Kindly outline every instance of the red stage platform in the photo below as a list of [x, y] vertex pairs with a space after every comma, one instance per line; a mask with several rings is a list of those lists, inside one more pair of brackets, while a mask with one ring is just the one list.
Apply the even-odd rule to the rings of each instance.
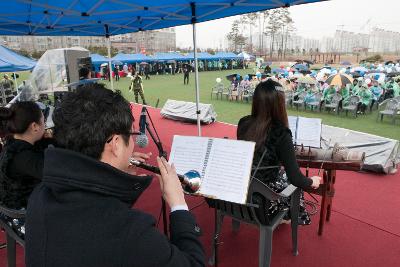
[[[312, 225], [299, 228], [299, 254], [296, 258], [291, 253], [290, 225], [281, 225], [275, 232], [273, 245], [272, 266], [281, 267], [294, 267], [298, 266], [319, 267], [353, 266], [374, 267], [378, 266], [387, 267], [399, 266], [400, 256], [400, 173], [393, 175], [377, 175], [369, 173], [337, 171], [336, 193], [333, 203], [331, 221], [326, 223], [323, 236], [317, 236], [319, 213], [312, 217]], [[258, 267], [258, 230], [252, 226], [242, 225], [238, 233], [232, 233], [230, 221], [226, 218], [220, 239], [222, 243], [219, 248], [219, 266], [234, 267]], [[197, 135], [196, 125], [168, 120], [161, 117], [158, 109], [148, 108], [166, 150], [170, 150], [173, 135]], [[203, 201], [201, 197], [187, 197], [190, 208], [204, 203], [193, 211], [203, 232], [202, 240], [208, 257], [211, 250], [210, 244], [214, 227], [214, 213]], [[154, 179], [152, 185], [143, 195], [134, 207], [153, 214], [157, 219], [160, 213], [160, 194], [158, 181]], [[222, 123], [201, 126], [203, 136], [236, 138], [236, 126]], [[6, 250], [2, 249], [0, 253], [0, 266], [6, 266]], [[18, 252], [18, 262], [20, 267], [24, 266], [23, 253], [21, 248]], [[140, 105], [133, 105], [133, 111], [137, 122], [141, 107]], [[151, 143], [145, 151], [152, 151], [156, 155], [156, 147]], [[0, 235], [0, 242], [4, 240], [4, 235]], [[156, 159], [152, 159], [150, 163], [154, 164]], [[160, 222], [159, 229], [163, 229]]]

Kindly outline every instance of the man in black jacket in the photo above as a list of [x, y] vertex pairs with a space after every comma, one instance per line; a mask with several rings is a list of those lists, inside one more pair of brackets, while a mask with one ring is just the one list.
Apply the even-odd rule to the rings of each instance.
[[[152, 176], [137, 176], [134, 168], [128, 162], [134, 147], [133, 134], [133, 119], [129, 104], [122, 96], [109, 90], [98, 84], [89, 84], [69, 94], [54, 113], [55, 137], [61, 147], [46, 150], [42, 182], [33, 192], [28, 203], [26, 223], [26, 267], [62, 267], [66, 266], [81, 267], [102, 267], [125, 266], [129, 267], [164, 266], [205, 266], [203, 247], [198, 239], [199, 229], [193, 216], [188, 210], [174, 166], [170, 166], [164, 159], [156, 158], [161, 171], [160, 181], [161, 191], [167, 203], [171, 207], [170, 220], [170, 240], [156, 229], [155, 220], [152, 216], [131, 207], [142, 193], [151, 183]], [[133, 156], [141, 160], [148, 158], [149, 154], [133, 153]]]

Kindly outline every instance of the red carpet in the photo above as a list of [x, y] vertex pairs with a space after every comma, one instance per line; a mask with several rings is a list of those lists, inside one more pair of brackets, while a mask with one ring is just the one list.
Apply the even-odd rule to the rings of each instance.
[[[299, 256], [295, 257], [291, 255], [291, 249], [290, 226], [282, 225], [275, 231], [273, 247], [272, 266], [281, 267], [287, 266], [330, 267], [362, 266], [366, 267], [379, 266], [386, 267], [399, 266], [400, 252], [400, 190], [400, 174], [392, 175], [378, 175], [367, 173], [361, 173], [340, 171], [337, 176], [336, 187], [336, 193], [333, 204], [333, 211], [330, 222], [325, 225], [324, 233], [321, 238], [317, 234], [319, 214], [312, 217], [313, 221], [312, 226], [300, 227], [299, 232]], [[226, 219], [223, 228], [221, 239], [219, 261], [221, 267], [258, 267], [258, 233], [257, 228], [242, 224], [239, 233], [233, 234], [230, 228], [230, 220]], [[166, 150], [169, 151], [173, 134], [190, 135], [197, 135], [196, 125], [177, 122], [161, 118], [158, 110], [149, 108], [150, 112]], [[190, 209], [202, 203], [204, 203], [193, 211], [203, 231], [202, 240], [208, 256], [211, 250], [210, 246], [214, 220], [213, 212], [207, 206], [200, 197], [187, 197]], [[160, 195], [158, 181], [154, 179], [152, 186], [146, 191], [135, 206], [152, 214], [157, 218], [160, 211]], [[203, 136], [236, 138], [236, 126], [220, 123], [202, 126], [202, 132]], [[6, 266], [5, 249], [0, 251], [0, 266]], [[19, 249], [18, 258], [19, 266], [23, 266], [23, 252]], [[135, 106], [133, 110], [137, 121], [141, 106]], [[156, 149], [153, 143], [145, 151], [152, 151], [156, 156]], [[0, 234], [0, 243], [5, 237]]]

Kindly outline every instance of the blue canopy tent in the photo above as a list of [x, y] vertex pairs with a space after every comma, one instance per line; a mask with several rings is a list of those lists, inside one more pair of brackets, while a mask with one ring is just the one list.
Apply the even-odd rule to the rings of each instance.
[[[19, 71], [30, 70], [34, 68], [36, 64], [36, 61], [29, 58], [23, 56], [1, 45], [0, 46], [0, 72], [15, 72]], [[18, 87], [17, 81], [16, 79], [16, 75], [13, 75], [16, 90]]]
[[169, 53], [161, 52], [157, 52], [159, 53], [155, 53], [152, 57], [153, 60], [158, 61], [171, 61], [169, 60], [181, 61], [186, 60], [186, 57], [176, 52], [167, 52]]
[[[107, 36], [146, 30], [158, 29], [188, 24], [192, 24], [193, 28], [194, 57], [195, 65], [196, 102], [199, 111], [199, 92], [196, 45], [196, 23], [247, 13], [294, 5], [324, 1], [325, 0], [155, 0], [151, 1], [131, 0], [108, 1], [102, 0], [87, 0], [83, 1], [69, 0], [50, 1], [46, 0], [12, 0], [2, 3], [3, 10], [13, 10], [0, 15], [0, 35], [29, 35], [52, 36], [68, 35], [73, 36]], [[108, 37], [108, 54], [110, 59], [110, 42]], [[198, 116], [198, 133], [200, 136], [200, 121]], [[111, 62], [109, 61], [110, 69], [111, 71]], [[111, 78], [111, 88], [113, 84]]]
[[100, 65], [104, 63], [108, 62], [108, 58], [104, 57], [104, 56], [97, 54], [91, 54], [90, 57], [91, 55], [91, 59], [93, 66], [94, 64], [95, 69], [99, 69]]
[[245, 52], [242, 52], [238, 54], [237, 57], [243, 60], [250, 60], [255, 59], [255, 56], [249, 54]]
[[29, 58], [23, 56], [13, 51], [12, 50], [0, 45], [0, 72], [15, 72], [19, 71], [30, 70], [34, 68], [36, 64], [36, 61]]
[[214, 56], [219, 59], [231, 60], [236, 59], [240, 59], [237, 55], [232, 52], [217, 52]]
[[[212, 55], [207, 52], [198, 52], [197, 55], [197, 59], [202, 60], [215, 60], [218, 59], [213, 56], [215, 55]], [[193, 52], [191, 52], [184, 56], [185, 60], [194, 60], [195, 58], [195, 56]]]
[[119, 53], [110, 60], [115, 61], [119, 61], [123, 63], [134, 63], [150, 61], [153, 59], [143, 54], [129, 54]]

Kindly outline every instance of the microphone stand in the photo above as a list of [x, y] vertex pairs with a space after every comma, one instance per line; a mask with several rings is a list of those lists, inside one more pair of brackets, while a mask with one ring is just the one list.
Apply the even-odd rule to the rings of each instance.
[[[147, 109], [145, 109], [147, 116], [149, 119], [151, 123], [151, 128], [148, 122], [145, 123], [146, 128], [151, 138], [155, 144], [157, 148], [159, 153], [159, 157], [163, 157], [167, 160], [167, 154], [165, 150], [164, 150], [159, 136], [153, 122], [149, 113]], [[167, 211], [166, 204], [166, 203], [163, 197], [161, 195], [161, 210], [162, 214], [163, 226], [164, 233], [167, 237], [168, 235], [167, 214], [166, 209]], [[153, 132], [154, 129], [154, 134]]]

